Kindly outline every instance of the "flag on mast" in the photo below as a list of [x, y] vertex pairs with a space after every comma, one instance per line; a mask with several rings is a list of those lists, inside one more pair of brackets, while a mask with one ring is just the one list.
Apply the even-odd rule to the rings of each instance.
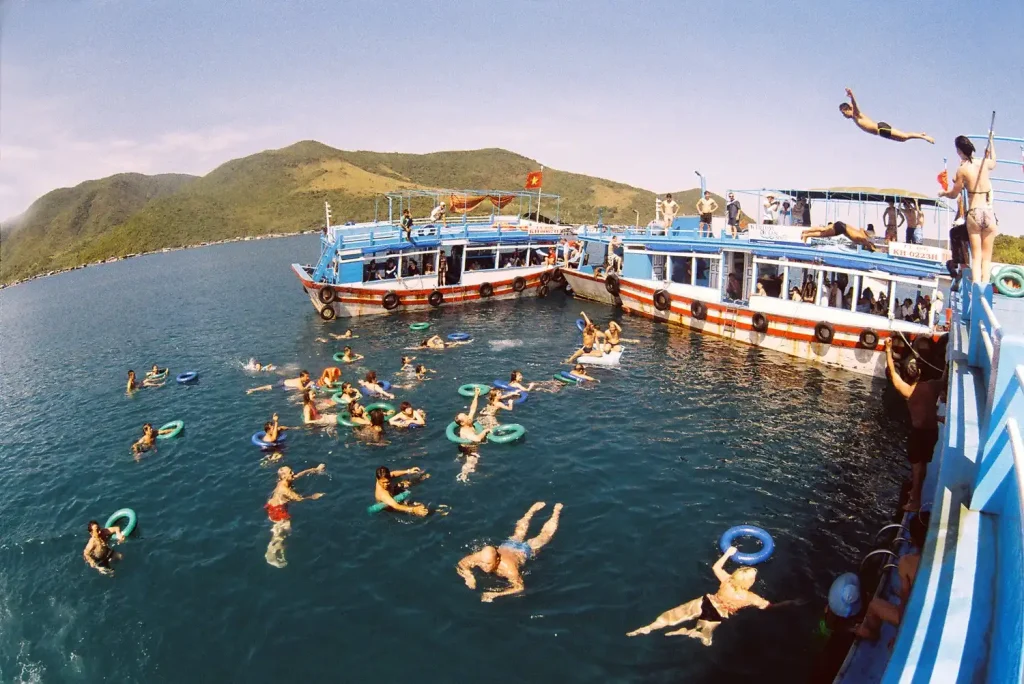
[[538, 189], [542, 186], [543, 174], [543, 170], [537, 171], [529, 172], [526, 180], [525, 189], [529, 190]]

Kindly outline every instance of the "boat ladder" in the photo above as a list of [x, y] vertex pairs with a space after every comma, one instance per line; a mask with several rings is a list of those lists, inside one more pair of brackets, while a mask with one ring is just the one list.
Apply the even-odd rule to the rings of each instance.
[[735, 337], [736, 329], [736, 321], [738, 317], [739, 309], [735, 307], [727, 307], [722, 318], [722, 332], [732, 337]]

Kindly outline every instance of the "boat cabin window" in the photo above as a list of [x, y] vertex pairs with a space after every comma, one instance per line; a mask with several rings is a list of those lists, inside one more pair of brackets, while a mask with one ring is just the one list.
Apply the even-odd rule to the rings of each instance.
[[437, 255], [437, 250], [387, 253], [363, 260], [363, 282], [396, 279], [402, 277], [416, 277], [434, 272]]

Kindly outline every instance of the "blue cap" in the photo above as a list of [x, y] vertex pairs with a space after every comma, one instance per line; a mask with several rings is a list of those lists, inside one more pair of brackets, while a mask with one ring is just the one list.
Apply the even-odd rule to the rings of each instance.
[[828, 596], [828, 602], [830, 610], [839, 617], [846, 618], [859, 613], [861, 608], [860, 595], [861, 594], [859, 577], [855, 573], [849, 572], [838, 576], [830, 588]]

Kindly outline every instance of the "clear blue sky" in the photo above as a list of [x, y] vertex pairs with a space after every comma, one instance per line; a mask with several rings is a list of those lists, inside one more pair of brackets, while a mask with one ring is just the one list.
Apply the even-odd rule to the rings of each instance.
[[[592, 174], [662, 192], [696, 185], [695, 168], [708, 176], [710, 189], [846, 185], [897, 186], [934, 194], [944, 157], [956, 158], [951, 139], [959, 133], [985, 133], [991, 110], [998, 110], [997, 133], [1024, 137], [1024, 1], [994, 0], [985, 3], [798, 0], [786, 3], [738, 2], [461, 2], [165, 0], [0, 0], [0, 218], [19, 213], [47, 190], [122, 171], [205, 173], [228, 159], [307, 138], [341, 148], [415, 152], [502, 146], [563, 170]], [[836, 110], [849, 85], [867, 114], [901, 128], [929, 132], [939, 144], [890, 142], [863, 135]], [[1000, 156], [1020, 156], [1019, 148], [1003, 145]], [[1020, 166], [1000, 170], [1024, 179]], [[1019, 219], [1003, 229], [1024, 233]]]

